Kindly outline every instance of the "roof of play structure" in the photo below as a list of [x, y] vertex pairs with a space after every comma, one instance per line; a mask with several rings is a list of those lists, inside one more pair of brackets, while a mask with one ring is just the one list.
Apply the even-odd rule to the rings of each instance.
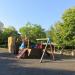
[[48, 40], [50, 38], [41, 38], [39, 39], [35, 39], [38, 41]]

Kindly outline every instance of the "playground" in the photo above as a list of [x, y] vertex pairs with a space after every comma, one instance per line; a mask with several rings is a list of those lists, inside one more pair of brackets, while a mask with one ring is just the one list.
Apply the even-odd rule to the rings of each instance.
[[[75, 56], [69, 55], [65, 55], [63, 51], [63, 54], [60, 54], [60, 53], [56, 51], [55, 46], [51, 43], [49, 38], [35, 39], [37, 40], [42, 42], [39, 43], [38, 42], [36, 48], [31, 48], [30, 45], [29, 40], [24, 40], [25, 38], [23, 39], [22, 43], [20, 47], [22, 46], [23, 47], [23, 43], [25, 43], [25, 45], [27, 41], [27, 46], [28, 47], [25, 47], [21, 49], [21, 50], [20, 49], [19, 47], [17, 48], [15, 47], [16, 45], [16, 43], [14, 47], [14, 42], [13, 44], [14, 41], [12, 39], [14, 38], [10, 38], [11, 42], [8, 42], [8, 46], [9, 44], [8, 48], [0, 48], [0, 75], [7, 75], [5, 74], [10, 75], [75, 75]], [[19, 49], [21, 51], [16, 52], [19, 54], [17, 54], [13, 53], [18, 49]], [[41, 41], [46, 41], [45, 43], [44, 43]], [[12, 46], [10, 46], [10, 43], [12, 43]]]
[[71, 59], [70, 58], [68, 59], [64, 59], [53, 61], [49, 59], [43, 59], [43, 63], [38, 62], [41, 60], [39, 59], [20, 59], [14, 58], [16, 57], [12, 54], [9, 54], [7, 49], [0, 48], [0, 75], [75, 75], [75, 58]]
[[1, 10], [0, 15], [0, 75], [75, 75], [75, 0], [68, 1], [68, 0], [55, 1], [55, 0], [16, 0], [1, 0], [0, 9]]

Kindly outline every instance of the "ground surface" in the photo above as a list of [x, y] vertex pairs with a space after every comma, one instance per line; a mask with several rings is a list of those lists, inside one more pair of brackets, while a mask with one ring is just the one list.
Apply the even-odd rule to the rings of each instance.
[[64, 59], [53, 61], [47, 59], [43, 60], [43, 63], [41, 63], [40, 64], [39, 59], [16, 59], [14, 55], [8, 53], [7, 50], [8, 49], [0, 49], [0, 75], [75, 75], [75, 59], [74, 58], [72, 59]]

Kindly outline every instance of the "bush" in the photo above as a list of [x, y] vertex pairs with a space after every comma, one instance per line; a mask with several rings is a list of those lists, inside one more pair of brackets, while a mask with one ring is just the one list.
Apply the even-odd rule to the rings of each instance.
[[3, 44], [1, 45], [0, 46], [2, 48], [7, 48], [7, 45]]

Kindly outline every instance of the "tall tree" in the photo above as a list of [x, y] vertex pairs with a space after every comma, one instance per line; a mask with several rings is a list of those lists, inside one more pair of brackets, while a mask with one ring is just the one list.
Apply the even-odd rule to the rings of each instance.
[[0, 24], [0, 45], [2, 42], [2, 33], [4, 26], [4, 25], [1, 21]]
[[2, 35], [2, 39], [5, 44], [7, 43], [7, 41], [9, 34], [11, 34], [16, 37], [18, 34], [18, 33], [14, 27], [12, 26], [8, 26], [10, 27], [4, 28]]
[[62, 45], [63, 45], [67, 46], [65, 45], [70, 46], [70, 45], [73, 46], [75, 45], [75, 6], [74, 8], [70, 8], [66, 10], [65, 11], [62, 16], [62, 22], [60, 22], [60, 21], [55, 24], [54, 27], [53, 27], [49, 30], [49, 34], [51, 37], [52, 41], [56, 43]]
[[62, 23], [58, 21], [54, 26], [55, 27], [51, 27], [51, 28], [48, 32], [51, 38], [51, 41], [60, 45], [61, 44], [63, 44], [64, 38], [64, 32], [63, 23]]
[[36, 24], [27, 23], [27, 24], [19, 29], [19, 30], [22, 35], [22, 36], [26, 36], [30, 38], [30, 39], [34, 41], [35, 40], [37, 39], [35, 38], [42, 38], [46, 37], [45, 31], [44, 30], [40, 25]]
[[75, 45], [75, 7], [71, 7], [73, 8], [70, 8], [66, 10], [65, 11], [62, 17], [64, 23], [65, 31], [66, 35], [65, 33], [65, 38], [66, 44], [71, 45]]
[[3, 29], [4, 25], [1, 21], [0, 24], [0, 33]]

